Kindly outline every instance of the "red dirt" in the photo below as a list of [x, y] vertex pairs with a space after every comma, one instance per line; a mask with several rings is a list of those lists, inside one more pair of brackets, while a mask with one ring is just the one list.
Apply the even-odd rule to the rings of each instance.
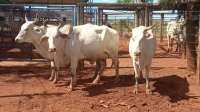
[[[181, 58], [177, 53], [173, 53], [171, 56], [166, 53], [166, 43], [159, 43], [154, 60], [152, 63], [152, 67], [150, 75], [150, 83], [153, 94], [147, 95], [145, 92], [145, 82], [141, 82], [139, 85], [139, 94], [133, 94], [134, 77], [131, 58], [119, 58], [120, 62], [120, 80], [118, 83], [114, 83], [114, 68], [110, 68], [111, 62], [109, 58], [107, 61], [107, 67], [99, 84], [92, 84], [92, 77], [94, 73], [94, 65], [90, 65], [86, 63], [84, 70], [79, 70], [77, 74], [77, 85], [74, 91], [68, 92], [67, 89], [70, 79], [69, 69], [61, 68], [59, 74], [60, 78], [57, 84], [53, 84], [47, 80], [49, 78], [51, 70], [50, 67], [50, 63], [44, 62], [17, 62], [0, 61], [0, 68], [0, 108], [1, 112], [73, 112], [143, 112], [147, 111], [156, 112], [195, 112], [200, 112], [200, 86], [195, 85], [196, 81], [193, 74], [190, 78], [187, 78], [188, 74], [186, 70], [186, 60]], [[125, 49], [127, 52], [127, 46], [124, 46], [121, 50]]]

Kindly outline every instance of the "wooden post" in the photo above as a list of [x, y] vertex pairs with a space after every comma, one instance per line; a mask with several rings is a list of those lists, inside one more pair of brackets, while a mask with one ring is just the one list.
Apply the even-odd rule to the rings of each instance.
[[[181, 46], [182, 52], [181, 51], [182, 59], [186, 59], [186, 39], [184, 39], [183, 45]], [[184, 36], [186, 36], [186, 28], [185, 27], [183, 29]], [[185, 38], [185, 37], [184, 37]]]
[[196, 75], [197, 75], [196, 79], [197, 77], [197, 84], [200, 85], [200, 43], [199, 45], [200, 41], [200, 17], [199, 20], [199, 28], [198, 41], [198, 53], [197, 66]]
[[148, 6], [146, 6], [145, 9], [145, 26], [149, 26], [149, 13]]
[[148, 16], [149, 14], [149, 25], [150, 27], [153, 23], [153, 12], [152, 8], [147, 9], [150, 10], [147, 12], [149, 12]]
[[77, 7], [77, 25], [81, 25], [84, 24], [84, 6], [80, 4], [78, 4]]
[[80, 21], [80, 25], [83, 25], [84, 23], [84, 6], [82, 5], [80, 5], [80, 17], [79, 15], [80, 19], [79, 18]]
[[163, 30], [164, 18], [164, 14], [162, 12], [161, 16], [160, 27], [160, 42], [163, 42]]
[[140, 19], [139, 25], [145, 26], [145, 10], [143, 8], [140, 12], [140, 14], [139, 21]]
[[134, 15], [134, 27], [137, 27], [137, 12], [135, 12]]
[[77, 25], [80, 25], [80, 6], [81, 5], [77, 4]]
[[197, 22], [199, 21], [195, 20], [194, 20], [192, 12], [193, 12], [193, 9], [190, 8], [193, 7], [193, 4], [188, 4], [187, 7], [187, 18], [186, 22], [187, 20], [186, 27], [186, 42], [187, 46], [186, 51], [187, 49], [186, 53], [187, 51], [187, 70], [191, 72], [194, 72], [195, 74], [197, 67], [197, 62], [196, 59], [197, 61], [196, 57], [197, 59], [196, 49], [196, 45], [194, 44], [195, 42], [195, 38], [196, 30], [195, 26], [198, 26]]
[[196, 36], [195, 38], [196, 32], [196, 28], [194, 28], [198, 26], [197, 22], [199, 21], [197, 19], [196, 21], [193, 17], [193, 11], [192, 7], [193, 9], [193, 4], [188, 4], [187, 7], [187, 12], [186, 27], [186, 45], [187, 43], [186, 47], [187, 53], [186, 52], [187, 56], [187, 70], [191, 72], [194, 72], [195, 73], [197, 69], [197, 61], [196, 46], [194, 43], [196, 42]]
[[103, 12], [102, 8], [98, 8], [98, 25], [103, 25], [103, 20], [102, 22], [103, 18]]
[[[79, 4], [77, 6], [77, 25], [81, 25], [84, 24], [84, 6]], [[78, 69], [83, 69], [84, 67], [84, 60], [80, 60], [78, 63]]]
[[136, 11], [135, 14], [135, 27], [138, 27], [139, 25], [139, 11]]
[[105, 14], [105, 16], [104, 23], [108, 22], [108, 14]]

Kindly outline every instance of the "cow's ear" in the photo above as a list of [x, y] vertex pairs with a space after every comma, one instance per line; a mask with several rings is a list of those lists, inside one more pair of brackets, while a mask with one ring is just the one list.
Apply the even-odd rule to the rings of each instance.
[[70, 38], [67, 34], [60, 34], [60, 37], [67, 39], [71, 39]]
[[48, 40], [48, 37], [45, 35], [43, 35], [40, 40], [40, 44], [43, 42]]
[[146, 39], [147, 38], [151, 37], [151, 34], [147, 33], [145, 35]]
[[36, 33], [40, 33], [42, 31], [38, 28], [34, 28], [34, 29]]

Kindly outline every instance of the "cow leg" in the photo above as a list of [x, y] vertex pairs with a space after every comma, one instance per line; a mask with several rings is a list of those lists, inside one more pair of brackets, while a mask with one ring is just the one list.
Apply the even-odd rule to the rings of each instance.
[[54, 61], [51, 61], [51, 66], [52, 70], [50, 78], [47, 80], [52, 81], [53, 80], [55, 72], [55, 66]]
[[134, 61], [133, 64], [135, 75], [135, 84], [133, 93], [138, 94], [138, 83], [140, 75], [140, 71], [139, 68], [135, 63]]
[[103, 71], [106, 67], [106, 59], [100, 59], [99, 61], [98, 59], [100, 66], [100, 67], [97, 77], [96, 75], [96, 79], [92, 82], [94, 83], [98, 83], [99, 82], [101, 77], [103, 73]]
[[176, 48], [175, 52], [178, 52], [178, 48], [179, 46], [177, 42], [176, 44]]
[[175, 39], [171, 38], [170, 39], [170, 43], [169, 54], [171, 54], [171, 53], [173, 49], [172, 50], [173, 44], [173, 40]]
[[58, 79], [58, 74], [59, 68], [58, 65], [55, 69], [54, 79], [53, 82], [54, 84], [57, 83]]
[[170, 35], [167, 35], [168, 41], [167, 45], [168, 43], [168, 53], [170, 53], [170, 41], [171, 43], [170, 39]]
[[54, 61], [51, 61], [51, 66], [52, 70], [50, 78], [47, 80], [52, 81], [53, 81], [54, 85], [57, 81], [58, 77], [58, 70], [56, 66], [55, 65]]
[[177, 45], [176, 52], [180, 53], [181, 45], [182, 44], [177, 42]]
[[68, 91], [72, 91], [73, 90], [75, 85], [76, 85], [76, 71], [78, 63], [78, 60], [73, 59], [71, 62], [71, 80], [70, 84], [68, 88]]
[[146, 80], [146, 92], [147, 94], [151, 94], [152, 93], [150, 89], [149, 78], [149, 74], [151, 66], [150, 64], [146, 66], [146, 72], [145, 76]]
[[117, 54], [116, 56], [112, 55], [110, 55], [112, 60], [113, 65], [114, 64], [116, 76], [115, 77], [115, 82], [118, 82], [119, 80], [119, 61], [117, 57]]
[[94, 79], [97, 77], [97, 76], [99, 72], [100, 68], [100, 61], [98, 60], [97, 59], [96, 64], [95, 73], [93, 77], [91, 78]]

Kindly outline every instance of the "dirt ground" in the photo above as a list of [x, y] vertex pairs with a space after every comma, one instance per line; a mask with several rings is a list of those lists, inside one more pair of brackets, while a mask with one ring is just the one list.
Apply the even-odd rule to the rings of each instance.
[[[158, 45], [155, 57], [153, 59], [150, 77], [150, 82], [152, 94], [145, 94], [145, 82], [141, 82], [139, 85], [139, 94], [133, 94], [133, 86], [135, 82], [133, 71], [131, 58], [125, 55], [120, 55], [119, 62], [120, 60], [120, 80], [118, 83], [114, 83], [114, 68], [110, 68], [111, 62], [109, 58], [107, 61], [107, 67], [99, 84], [93, 84], [91, 79], [94, 73], [94, 65], [85, 64], [85, 68], [77, 72], [77, 85], [74, 91], [68, 92], [66, 87], [69, 85], [70, 77], [69, 69], [62, 68], [59, 72], [59, 80], [57, 84], [53, 84], [48, 80], [51, 71], [49, 62], [35, 62], [3, 61], [0, 62], [0, 111], [3, 112], [144, 112], [148, 111], [153, 112], [200, 112], [200, 86], [196, 85], [196, 80], [194, 75], [188, 76], [189, 73], [186, 70], [186, 59], [181, 59], [179, 55], [174, 52], [170, 56], [166, 52], [166, 40], [163, 44], [158, 41]], [[121, 45], [121, 50], [126, 50], [127, 52], [128, 47]], [[128, 45], [128, 43], [124, 43], [123, 45]]]

